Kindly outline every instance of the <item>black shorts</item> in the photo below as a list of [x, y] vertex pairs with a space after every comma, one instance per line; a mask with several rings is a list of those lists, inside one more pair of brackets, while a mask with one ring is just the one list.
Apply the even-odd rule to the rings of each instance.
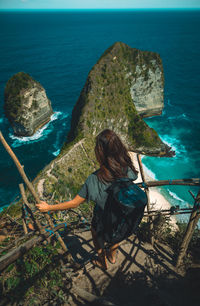
[[102, 221], [103, 219], [103, 210], [99, 209], [96, 209], [95, 211], [94, 209], [93, 216], [91, 223], [92, 228], [97, 232], [98, 232], [102, 231], [103, 227]]
[[103, 231], [103, 221], [102, 223], [103, 217], [103, 210], [101, 209], [97, 209], [99, 210], [94, 210], [93, 217], [91, 223], [91, 227], [95, 230], [97, 237], [98, 242], [101, 248], [104, 248], [104, 244], [105, 242], [103, 236], [104, 238]]

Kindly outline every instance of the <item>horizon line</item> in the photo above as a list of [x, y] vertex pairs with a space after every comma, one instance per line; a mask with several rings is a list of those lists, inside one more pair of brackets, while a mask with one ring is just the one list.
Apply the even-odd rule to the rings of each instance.
[[181, 8], [177, 7], [173, 7], [167, 8], [169, 7], [163, 8], [158, 8], [154, 7], [156, 8], [0, 8], [0, 11], [14, 11], [12, 10], [19, 11], [28, 11], [32, 10], [36, 11], [41, 10], [49, 10], [47, 11], [53, 10], [57, 10], [61, 11], [63, 10], [67, 11], [84, 10], [200, 10], [200, 7], [185, 7]]

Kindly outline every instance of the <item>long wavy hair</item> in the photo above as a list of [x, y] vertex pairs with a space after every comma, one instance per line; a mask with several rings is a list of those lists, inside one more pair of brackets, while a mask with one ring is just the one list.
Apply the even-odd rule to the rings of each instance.
[[133, 165], [127, 149], [115, 132], [108, 129], [104, 129], [96, 138], [95, 154], [100, 166], [100, 168], [97, 175], [100, 180], [104, 182], [110, 182], [117, 178], [123, 177], [127, 177], [127, 171], [129, 166], [135, 174], [139, 173], [138, 172]]

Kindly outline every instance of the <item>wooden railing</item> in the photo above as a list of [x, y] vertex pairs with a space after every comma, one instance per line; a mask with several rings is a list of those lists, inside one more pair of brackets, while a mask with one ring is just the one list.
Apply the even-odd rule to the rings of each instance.
[[[151, 211], [150, 208], [149, 187], [154, 187], [170, 185], [200, 186], [200, 179], [198, 178], [186, 179], [172, 180], [150, 181], [146, 181], [144, 174], [143, 168], [140, 155], [137, 153], [138, 164], [139, 162], [140, 171], [142, 179], [142, 183], [137, 183], [137, 185], [145, 190], [148, 199], [147, 212], [145, 215], [148, 217], [149, 221], [150, 230], [150, 234], [153, 233], [153, 218], [156, 214], [161, 213], [165, 215], [169, 215], [173, 213], [171, 209], [167, 210]], [[9, 251], [6, 255], [3, 255], [0, 259], [0, 271], [4, 269], [11, 263], [24, 254], [24, 252], [34, 246], [36, 242], [40, 242], [50, 237], [41, 225], [32, 211], [26, 197], [23, 185], [20, 183], [20, 189], [22, 197], [24, 203], [29, 209], [31, 213], [31, 217], [36, 227], [39, 232], [39, 237], [33, 238], [28, 241], [17, 248], [17, 249]], [[190, 213], [190, 217], [185, 234], [182, 241], [179, 254], [178, 254], [176, 266], [178, 268], [181, 263], [183, 258], [187, 252], [188, 246], [200, 216], [199, 210], [200, 198], [200, 189], [196, 197], [191, 193], [191, 194], [194, 199], [194, 203], [193, 208], [181, 208], [179, 212], [174, 212], [174, 214], [183, 213]], [[28, 189], [33, 196], [36, 203], [40, 203], [40, 200], [32, 184], [28, 179], [25, 172], [23, 167], [10, 147], [7, 143], [0, 131], [0, 140], [8, 153], [13, 160], [20, 174]], [[65, 253], [68, 250], [63, 240], [57, 231], [60, 227], [59, 225], [55, 227], [50, 217], [47, 213], [44, 213], [46, 219], [48, 223], [50, 228], [54, 233], [55, 236], [60, 243]], [[154, 238], [152, 234], [150, 237], [152, 245], [154, 243]], [[23, 221], [25, 234], [27, 233], [26, 226]]]

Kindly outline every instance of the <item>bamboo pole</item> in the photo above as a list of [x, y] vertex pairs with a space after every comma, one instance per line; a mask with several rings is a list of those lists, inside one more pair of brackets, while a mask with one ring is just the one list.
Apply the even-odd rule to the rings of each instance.
[[99, 297], [93, 294], [92, 294], [85, 290], [75, 285], [73, 285], [71, 290], [82, 299], [86, 302], [90, 304], [102, 306], [117, 306], [117, 305], [110, 301], [106, 298], [102, 297]]
[[194, 203], [194, 206], [191, 214], [190, 219], [188, 223], [184, 237], [180, 247], [180, 251], [177, 259], [176, 268], [180, 268], [179, 267], [186, 253], [190, 242], [196, 226], [200, 217], [199, 209], [198, 206], [200, 203], [200, 189]]
[[193, 194], [191, 190], [189, 190], [190, 195], [192, 196], [195, 201], [196, 198], [194, 194]]
[[28, 234], [28, 231], [26, 223], [24, 216], [22, 219], [22, 223], [25, 235], [26, 234]]
[[149, 212], [145, 213], [144, 214], [145, 217], [152, 216], [159, 216], [157, 215], [161, 214], [165, 216], [171, 216], [185, 214], [190, 214], [192, 210], [192, 208], [190, 211], [186, 211], [176, 212], [172, 214], [169, 212], [165, 212], [163, 213], [162, 211], [158, 211], [156, 214], [155, 212], [153, 213], [150, 211], [149, 215], [148, 213]]
[[[8, 253], [0, 257], [0, 271], [4, 270], [7, 266], [14, 262], [20, 257], [23, 255], [30, 249], [38, 243], [43, 241], [43, 240], [48, 238], [51, 234], [50, 232], [45, 232], [45, 234], [44, 235], [35, 237], [27, 241], [18, 247], [12, 250]], [[55, 233], [60, 229], [65, 227], [65, 224], [61, 224], [53, 228], [53, 230]]]
[[179, 208], [173, 212], [172, 213], [171, 209], [157, 210], [152, 210], [149, 212], [153, 213], [160, 212], [162, 213], [165, 212], [169, 214], [173, 214], [172, 215], [178, 211], [188, 211], [189, 214], [191, 212], [193, 208], [189, 208], [187, 207], [185, 208]]
[[[152, 216], [149, 216], [148, 217], [150, 230], [149, 235], [151, 236], [149, 237], [152, 245], [154, 245], [154, 236], [152, 235], [153, 231], [153, 220]], [[137, 156], [137, 158], [140, 170], [142, 180], [146, 185], [146, 181], [143, 169], [142, 160], [141, 162], [141, 157], [138, 153]], [[147, 211], [148, 215], [149, 215], [150, 211], [150, 204], [149, 189], [147, 188], [146, 187], [145, 191], [147, 198]]]
[[[169, 180], [151, 181], [147, 181], [146, 184], [147, 187], [154, 187], [168, 185], [179, 185], [196, 186], [200, 186], [200, 178], [192, 178], [190, 179], [183, 179]], [[142, 182], [141, 183], [137, 183], [135, 184], [142, 188]]]
[[29, 205], [25, 192], [24, 186], [23, 184], [19, 184], [19, 187], [22, 197], [23, 200], [25, 205], [26, 205], [31, 213], [31, 217], [33, 221], [36, 225], [38, 230], [39, 230], [40, 234], [43, 234], [45, 232], [42, 227], [39, 221], [35, 218], [33, 213], [30, 207], [30, 203]]
[[[41, 202], [32, 184], [27, 177], [25, 172], [18, 159], [10, 147], [7, 143], [2, 134], [0, 130], [0, 140], [8, 153], [10, 155], [14, 162], [22, 178], [27, 186], [29, 190], [33, 196], [37, 204]], [[59, 235], [60, 234], [56, 233], [56, 237], [60, 243], [64, 251], [67, 251], [67, 248], [63, 240]], [[45, 217], [47, 220], [51, 228], [53, 231], [54, 225], [50, 217], [47, 213], [44, 213]]]
[[[25, 192], [24, 186], [23, 184], [19, 184], [19, 187], [22, 197], [23, 200], [25, 205], [26, 205], [30, 213], [31, 217], [31, 218], [33, 221], [35, 225], [39, 231], [41, 235], [44, 235], [45, 233], [45, 231], [40, 223], [37, 219], [38, 218], [35, 218], [31, 208], [30, 209], [30, 204], [28, 202]], [[50, 243], [50, 238], [47, 238], [48, 243]]]

